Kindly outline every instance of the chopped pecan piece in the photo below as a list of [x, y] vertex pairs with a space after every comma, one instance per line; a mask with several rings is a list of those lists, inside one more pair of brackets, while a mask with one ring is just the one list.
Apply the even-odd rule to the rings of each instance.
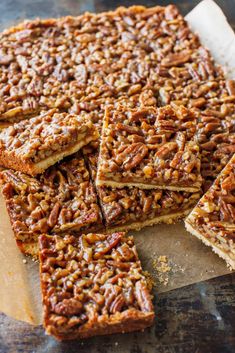
[[83, 307], [82, 303], [74, 298], [70, 298], [72, 299], [65, 299], [58, 303], [53, 307], [52, 308], [52, 312], [54, 312], [58, 315], [65, 316], [67, 317], [80, 314], [83, 308]]
[[170, 54], [167, 57], [162, 60], [161, 64], [165, 67], [169, 67], [178, 66], [184, 63], [189, 61], [191, 56], [191, 53], [188, 51], [181, 51], [183, 52]]

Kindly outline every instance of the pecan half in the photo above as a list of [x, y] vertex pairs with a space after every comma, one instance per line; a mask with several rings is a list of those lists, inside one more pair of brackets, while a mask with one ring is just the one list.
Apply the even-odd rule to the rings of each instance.
[[59, 315], [67, 316], [71, 316], [75, 315], [80, 314], [83, 309], [83, 307], [82, 303], [74, 298], [69, 298], [71, 299], [65, 299], [53, 306], [52, 307], [53, 312], [54, 312]]
[[146, 312], [151, 311], [153, 310], [153, 306], [151, 301], [151, 297], [148, 290], [147, 289], [146, 285], [141, 281], [137, 281], [135, 285], [135, 295], [138, 303], [142, 311]]
[[184, 63], [189, 61], [191, 56], [191, 53], [187, 51], [182, 51], [182, 52], [170, 54], [165, 58], [161, 61], [162, 66], [167, 67], [178, 66]]
[[138, 142], [140, 143], [134, 143], [125, 148], [123, 152], [117, 155], [115, 159], [118, 165], [122, 165], [123, 169], [125, 170], [129, 170], [136, 167], [138, 165], [139, 165], [144, 158], [147, 154], [148, 150], [147, 146], [142, 143]]

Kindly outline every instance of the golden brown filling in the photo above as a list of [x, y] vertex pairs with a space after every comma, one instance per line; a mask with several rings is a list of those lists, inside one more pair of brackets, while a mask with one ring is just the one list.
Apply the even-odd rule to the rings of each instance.
[[103, 127], [99, 161], [97, 177], [97, 185], [106, 185], [116, 180], [119, 186], [126, 185], [133, 185], [145, 188], [152, 186], [163, 188], [180, 188], [184, 189], [191, 188], [200, 189], [201, 183], [199, 149], [195, 138], [196, 132], [196, 117], [193, 112], [183, 107], [175, 107], [167, 106], [157, 109], [145, 106], [135, 109], [128, 109], [120, 105], [119, 107], [107, 107]]
[[0, 150], [5, 151], [9, 155], [24, 161], [27, 162], [37, 163], [53, 155], [54, 154], [67, 149], [77, 143], [81, 143], [86, 137], [94, 135], [95, 130], [93, 124], [89, 121], [88, 116], [78, 116], [70, 114], [60, 113], [52, 110], [49, 112], [45, 113], [40, 116], [23, 121], [3, 130], [0, 134]]
[[[94, 319], [97, 326], [111, 325], [113, 320], [120, 320], [117, 315], [121, 313], [127, 313], [122, 319], [122, 327], [118, 331], [126, 331], [125, 322], [130, 325], [133, 313], [137, 321], [140, 313], [152, 316], [146, 325], [150, 324], [153, 318], [153, 307], [146, 280], [142, 273], [142, 269], [132, 237], [126, 237], [124, 233], [115, 233], [106, 235], [90, 233], [86, 235], [82, 235], [78, 238], [68, 235], [62, 238], [56, 235], [52, 236], [41, 235], [40, 241], [41, 279], [45, 314], [44, 319], [45, 325], [49, 332], [54, 330], [55, 334], [68, 335], [79, 330], [85, 323], [87, 332], [92, 331]], [[108, 330], [103, 330], [103, 334], [107, 334]]]
[[214, 242], [220, 243], [224, 248], [228, 248], [228, 244], [231, 248], [235, 257], [235, 250], [234, 246], [235, 236], [235, 224], [234, 226], [235, 218], [235, 156], [234, 156], [219, 176], [211, 187], [199, 202], [188, 218], [187, 221], [196, 229]]
[[78, 232], [102, 228], [102, 223], [96, 195], [83, 159], [79, 153], [50, 168], [43, 174], [36, 178], [30, 177], [22, 173], [9, 170], [1, 171], [1, 182], [3, 186], [3, 194], [5, 198], [13, 229], [17, 239], [30, 242], [33, 238], [37, 239], [38, 235], [47, 232], [65, 233], [69, 230]]
[[[200, 197], [200, 193], [191, 193], [182, 191], [160, 190], [146, 190], [135, 187], [131, 188], [125, 187], [120, 189], [118, 188], [113, 189], [110, 187], [100, 186], [96, 186], [96, 188], [103, 214], [106, 226], [110, 227], [134, 224], [136, 222], [143, 222], [149, 220], [149, 221], [168, 214], [168, 220], [170, 220], [172, 215], [178, 212], [183, 214], [183, 212], [192, 208]], [[93, 181], [96, 179], [97, 162], [98, 158], [94, 150], [91, 149], [89, 154], [86, 155]], [[138, 225], [138, 229], [142, 226]]]

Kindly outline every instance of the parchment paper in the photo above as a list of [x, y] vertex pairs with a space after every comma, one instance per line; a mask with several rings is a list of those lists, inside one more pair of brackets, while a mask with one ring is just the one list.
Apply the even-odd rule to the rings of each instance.
[[[197, 239], [186, 232], [182, 222], [174, 225], [158, 225], [146, 228], [139, 232], [131, 232], [135, 235], [137, 246], [144, 269], [149, 271], [156, 283], [155, 289], [158, 293], [170, 290], [229, 273], [224, 261], [214, 254], [211, 249], [205, 246]], [[16, 319], [37, 325], [41, 323], [41, 298], [38, 269], [38, 264], [23, 256], [19, 251], [16, 245], [5, 206], [5, 203], [1, 195], [0, 200], [0, 259], [1, 263], [0, 270], [0, 311]], [[202, 42], [210, 49], [218, 63], [227, 66], [229, 77], [235, 77], [235, 36], [224, 15], [218, 6], [211, 0], [204, 0], [188, 14], [186, 18], [194, 31], [198, 32]], [[168, 280], [168, 285], [158, 282], [158, 272], [152, 264], [157, 262], [159, 256], [167, 256], [167, 265], [170, 270], [161, 275]]]

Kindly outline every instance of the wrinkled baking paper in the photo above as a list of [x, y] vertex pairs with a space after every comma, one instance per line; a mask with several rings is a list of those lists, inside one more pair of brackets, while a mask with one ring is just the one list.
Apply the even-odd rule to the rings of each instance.
[[[155, 289], [156, 293], [167, 291], [201, 281], [229, 273], [225, 263], [208, 248], [185, 230], [183, 223], [171, 225], [158, 225], [146, 228], [138, 232], [130, 232], [135, 235], [137, 247], [145, 270], [149, 271], [156, 283]], [[0, 272], [0, 311], [16, 319], [37, 325], [41, 323], [41, 296], [38, 269], [39, 265], [20, 253], [16, 245], [3, 199], [1, 196], [0, 201], [1, 214], [0, 219], [0, 257], [1, 261]], [[204, 0], [196, 7], [186, 17], [194, 31], [198, 32], [204, 45], [209, 48], [219, 63], [227, 66], [229, 75], [235, 77], [235, 36], [224, 15], [218, 6], [211, 0]], [[167, 256], [166, 263], [158, 262], [159, 256]], [[158, 282], [160, 277], [165, 284]]]

